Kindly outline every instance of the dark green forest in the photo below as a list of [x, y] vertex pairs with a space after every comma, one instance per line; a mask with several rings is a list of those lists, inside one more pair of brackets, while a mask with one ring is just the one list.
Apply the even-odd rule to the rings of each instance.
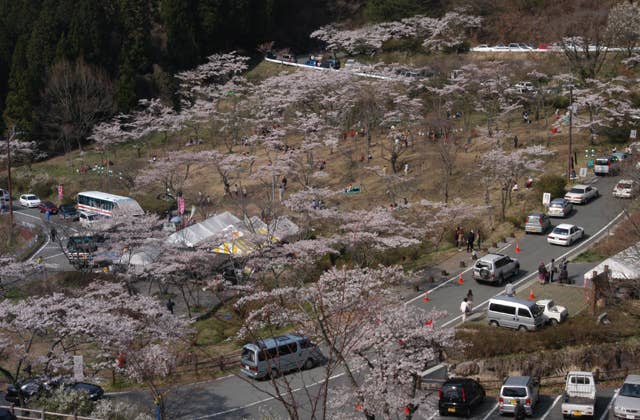
[[246, 55], [256, 55], [256, 47], [263, 42], [275, 41], [276, 47], [288, 47], [301, 51], [311, 49], [309, 33], [320, 26], [339, 19], [359, 8], [356, 3], [324, 0], [0, 0], [0, 111], [3, 117], [0, 132], [12, 125], [33, 139], [48, 143], [46, 149], [54, 151], [55, 137], [62, 135], [65, 129], [63, 116], [54, 114], [62, 112], [55, 104], [60, 89], [70, 87], [63, 82], [74, 79], [72, 89], [85, 89], [89, 83], [91, 94], [110, 99], [97, 104], [91, 123], [118, 112], [126, 112], [136, 105], [138, 99], [159, 96], [171, 102], [175, 88], [172, 76], [175, 72], [195, 66], [205, 61], [207, 56], [217, 52], [237, 50]]

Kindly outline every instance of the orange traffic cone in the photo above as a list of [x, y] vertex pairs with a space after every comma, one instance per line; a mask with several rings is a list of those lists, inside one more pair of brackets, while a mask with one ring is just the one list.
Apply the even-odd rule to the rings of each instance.
[[517, 240], [516, 243], [515, 251], [518, 255], [521, 251], [521, 247], [520, 249], [519, 244]]
[[458, 284], [462, 285], [464, 282], [462, 275], [462, 272], [459, 276], [458, 280]]
[[429, 302], [428, 292], [425, 292], [423, 299], [424, 302]]
[[530, 300], [534, 300], [536, 299], [534, 293], [533, 294], [533, 289], [530, 289], [529, 301]]

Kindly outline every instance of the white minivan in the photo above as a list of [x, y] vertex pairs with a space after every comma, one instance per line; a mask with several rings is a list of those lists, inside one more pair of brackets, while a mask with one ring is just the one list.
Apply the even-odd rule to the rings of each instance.
[[499, 326], [516, 329], [520, 331], [534, 331], [543, 327], [545, 323], [545, 319], [541, 308], [534, 302], [507, 296], [502, 296], [490, 299], [487, 309], [487, 317], [488, 321], [491, 326]]
[[269, 338], [244, 345], [241, 354], [241, 372], [250, 378], [259, 379], [269, 377], [273, 378], [290, 371], [297, 370], [310, 369], [324, 361], [324, 357], [316, 345], [311, 342], [307, 337], [296, 334], [286, 334], [286, 335]]

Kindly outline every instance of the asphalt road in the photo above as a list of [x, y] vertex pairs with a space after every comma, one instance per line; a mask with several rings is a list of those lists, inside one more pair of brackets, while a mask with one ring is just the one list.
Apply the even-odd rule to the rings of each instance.
[[[169, 394], [169, 403], [174, 419], [195, 419], [218, 418], [225, 419], [260, 418], [269, 413], [276, 418], [288, 416], [280, 404], [268, 394], [274, 392], [270, 382], [245, 381], [232, 375], [218, 380], [178, 387]], [[554, 219], [553, 223], [572, 223], [584, 228], [587, 237], [570, 248], [547, 245], [545, 236], [528, 235], [519, 241], [520, 253], [516, 255], [513, 245], [508, 245], [502, 252], [520, 260], [521, 273], [513, 282], [519, 289], [536, 278], [539, 261], [549, 262], [551, 258], [576, 255], [599, 236], [607, 233], [613, 221], [622, 211], [624, 204], [610, 195], [617, 178], [597, 178], [594, 184], [600, 191], [601, 197], [586, 205], [576, 206], [577, 210], [566, 220]], [[428, 303], [422, 301], [423, 293], [406, 303], [428, 310], [436, 309], [449, 311], [449, 315], [438, 322], [440, 326], [453, 325], [461, 321], [458, 309], [461, 300], [471, 287], [474, 295], [474, 308], [481, 309], [491, 297], [502, 293], [503, 288], [477, 283], [473, 279], [469, 269], [463, 273], [464, 284], [460, 285], [455, 277], [433, 288], [429, 293], [430, 299]], [[287, 375], [298, 401], [304, 406], [307, 390], [318, 391], [323, 369], [317, 368], [299, 375]], [[559, 403], [554, 405], [556, 395], [543, 396], [535, 418], [558, 418]], [[40, 253], [46, 262], [62, 267], [65, 263], [58, 247], [48, 243]], [[488, 399], [473, 417], [479, 419], [497, 418], [495, 411], [496, 401]], [[124, 394], [119, 394], [118, 398], [132, 399], [147, 403], [152, 399], [144, 391]], [[35, 210], [18, 209], [18, 214], [32, 222], [36, 218], [42, 221], [43, 217]], [[59, 222], [55, 216], [54, 221], [59, 232], [70, 232], [74, 227], [73, 222]], [[437, 418], [434, 399], [433, 405], [421, 408], [422, 417]], [[610, 397], [605, 393], [598, 402], [599, 418], [606, 408]], [[330, 384], [332, 389], [344, 382], [344, 376], [337, 373]], [[570, 276], [583, 273], [572, 273], [569, 264]]]

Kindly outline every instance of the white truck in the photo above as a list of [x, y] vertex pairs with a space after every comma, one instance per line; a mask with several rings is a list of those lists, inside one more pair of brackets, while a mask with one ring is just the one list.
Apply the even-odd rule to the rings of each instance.
[[567, 373], [565, 389], [562, 402], [562, 413], [564, 418], [588, 416], [593, 417], [595, 413], [596, 391], [595, 381], [592, 372], [574, 371]]

